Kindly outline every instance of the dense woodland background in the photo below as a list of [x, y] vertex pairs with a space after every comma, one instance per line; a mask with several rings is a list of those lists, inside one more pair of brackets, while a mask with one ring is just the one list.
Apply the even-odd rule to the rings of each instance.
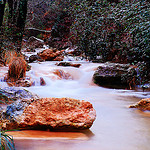
[[89, 60], [95, 62], [104, 62], [108, 61], [120, 63], [129, 63], [136, 66], [138, 69], [138, 74], [141, 84], [149, 82], [150, 76], [150, 4], [148, 0], [92, 0], [94, 1], [86, 0], [46, 0], [48, 1], [40, 0], [0, 0], [0, 51], [2, 61], [3, 59], [3, 52], [13, 50], [20, 52], [21, 50], [22, 39], [27, 40], [31, 35], [44, 40], [47, 45], [54, 47], [60, 50], [69, 47], [77, 47], [79, 55], [80, 54]]

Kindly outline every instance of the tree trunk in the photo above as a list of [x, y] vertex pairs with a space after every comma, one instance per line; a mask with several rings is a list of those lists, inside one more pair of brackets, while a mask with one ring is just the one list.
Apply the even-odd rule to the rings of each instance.
[[25, 25], [27, 10], [27, 1], [29, 0], [20, 0], [18, 12], [18, 14], [16, 26], [16, 31], [15, 31], [16, 33], [14, 37], [13, 36], [14, 42], [16, 42], [17, 51], [20, 51], [21, 50], [21, 46], [24, 30]]
[[17, 21], [17, 27], [18, 27], [22, 30], [24, 30], [26, 18], [27, 10], [27, 1], [29, 0], [20, 0], [19, 7], [19, 13]]
[[13, 8], [14, 1], [12, 0], [8, 0], [9, 12], [9, 20], [7, 20], [11, 23], [12, 23], [13, 11], [14, 6]]
[[3, 40], [2, 36], [3, 32], [2, 34], [2, 28], [1, 28], [3, 21], [4, 12], [6, 0], [4, 0], [3, 3], [0, 3], [0, 54], [1, 56], [1, 52], [2, 42], [3, 44], [2, 40]]
[[5, 6], [6, 0], [4, 0], [4, 2], [0, 4], [0, 28], [2, 26], [4, 13]]

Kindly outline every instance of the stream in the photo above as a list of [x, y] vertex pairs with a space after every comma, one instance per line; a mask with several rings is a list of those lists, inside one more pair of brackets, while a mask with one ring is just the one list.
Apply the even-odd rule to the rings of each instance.
[[[16, 150], [150, 150], [150, 112], [143, 112], [133, 109], [128, 109], [129, 105], [133, 104], [139, 101], [140, 99], [150, 97], [150, 92], [144, 92], [136, 90], [110, 89], [98, 86], [93, 83], [92, 78], [94, 72], [98, 66], [104, 64], [92, 63], [84, 61], [74, 61], [71, 63], [81, 63], [81, 68], [56, 66], [56, 62], [54, 61], [50, 62], [46, 61], [46, 62], [35, 63], [31, 63], [32, 69], [28, 73], [27, 71], [27, 76], [31, 77], [34, 82], [34, 86], [24, 88], [42, 97], [68, 97], [77, 99], [84, 100], [91, 102], [96, 111], [97, 116], [95, 121], [92, 127], [88, 130], [77, 132], [61, 132], [39, 131], [21, 131], [21, 133], [16, 132], [11, 135], [14, 134], [14, 138]], [[6, 73], [9, 67], [3, 67], [0, 71], [0, 77], [3, 77], [4, 73]], [[45, 86], [40, 86], [40, 76], [45, 80], [46, 84]], [[61, 75], [61, 77], [53, 73], [56, 69]], [[0, 87], [8, 85], [4, 82], [0, 82]], [[22, 134], [29, 135], [26, 137], [22, 136]], [[15, 138], [15, 133], [19, 136]], [[66, 78], [66, 74], [70, 76]]]

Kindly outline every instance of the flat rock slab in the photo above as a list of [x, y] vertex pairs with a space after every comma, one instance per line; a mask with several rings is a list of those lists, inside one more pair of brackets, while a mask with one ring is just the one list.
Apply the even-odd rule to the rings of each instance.
[[96, 112], [93, 107], [91, 103], [86, 101], [73, 99], [69, 98], [42, 98], [38, 100], [33, 102], [27, 107], [25, 109], [22, 115], [17, 118], [18, 127], [21, 128], [28, 129], [26, 128], [39, 129], [47, 129], [47, 128], [51, 130], [64, 130], [83, 129], [87, 129], [91, 127], [93, 123], [96, 118]]

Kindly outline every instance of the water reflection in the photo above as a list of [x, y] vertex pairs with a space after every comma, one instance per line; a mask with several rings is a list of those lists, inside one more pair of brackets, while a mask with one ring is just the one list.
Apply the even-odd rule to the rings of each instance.
[[48, 131], [30, 130], [10, 131], [6, 132], [14, 137], [14, 139], [20, 140], [21, 139], [29, 139], [33, 140], [33, 139], [37, 140], [41, 139], [42, 140], [47, 140], [62, 139], [60, 140], [65, 139], [74, 139], [87, 140], [94, 136], [94, 134], [88, 129], [89, 130], [73, 131], [68, 132], [62, 131], [64, 132], [58, 131]]
[[73, 145], [80, 144], [84, 143], [84, 141], [89, 141], [94, 135], [91, 130], [86, 130], [70, 132], [55, 132], [47, 131], [29, 130], [24, 130], [22, 131], [15, 131], [7, 132], [8, 134], [13, 135], [16, 147], [17, 150], [49, 150], [54, 149], [52, 150], [67, 149], [75, 149], [76, 145], [74, 148]]

